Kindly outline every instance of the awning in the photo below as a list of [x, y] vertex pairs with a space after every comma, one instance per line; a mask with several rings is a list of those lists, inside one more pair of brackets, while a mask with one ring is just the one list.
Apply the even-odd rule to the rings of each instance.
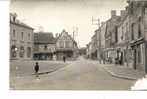
[[135, 40], [131, 42], [130, 43], [131, 48], [132, 47], [136, 46], [140, 44], [143, 44], [145, 42], [144, 39], [145, 38], [140, 38], [142, 39]]

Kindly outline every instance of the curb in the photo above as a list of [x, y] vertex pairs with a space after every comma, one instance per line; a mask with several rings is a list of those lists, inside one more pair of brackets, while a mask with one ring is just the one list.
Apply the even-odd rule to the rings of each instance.
[[[68, 66], [70, 63], [68, 63], [63, 67], [57, 68], [49, 71], [43, 72], [39, 72], [38, 75], [47, 74], [58, 71], [59, 70]], [[37, 75], [34, 73], [32, 73], [32, 75]]]
[[121, 75], [119, 75], [109, 70], [104, 67], [103, 67], [110, 75], [115, 77], [124, 79], [133, 80], [137, 80], [137, 78], [129, 77]]
[[123, 79], [132, 80], [138, 80], [138, 78], [129, 77], [127, 76], [119, 75], [115, 73], [110, 70], [109, 70], [104, 66], [100, 66], [107, 72], [111, 75], [111, 76]]

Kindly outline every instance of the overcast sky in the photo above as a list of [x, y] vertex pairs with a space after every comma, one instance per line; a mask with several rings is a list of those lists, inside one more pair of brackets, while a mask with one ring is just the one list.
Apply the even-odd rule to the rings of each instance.
[[89, 41], [90, 43], [91, 38], [94, 33], [95, 29], [97, 29], [97, 27], [96, 25], [92, 25], [92, 15], [95, 19], [100, 18], [100, 21], [105, 21], [110, 18], [110, 11], [113, 10], [117, 10], [118, 15], [119, 13], [119, 11], [125, 9], [126, 4], [127, 6], [126, 0], [12, 0], [11, 3], [10, 8], [10, 12], [16, 12], [18, 16], [19, 19], [24, 22], [36, 29], [35, 31], [37, 31], [40, 26], [42, 26], [44, 30], [44, 31], [49, 32], [57, 33], [62, 33], [60, 32], [64, 29], [71, 34], [72, 34], [73, 30], [73, 27], [78, 27], [78, 35], [77, 33], [76, 38], [77, 42], [79, 42], [80, 47], [84, 47]]

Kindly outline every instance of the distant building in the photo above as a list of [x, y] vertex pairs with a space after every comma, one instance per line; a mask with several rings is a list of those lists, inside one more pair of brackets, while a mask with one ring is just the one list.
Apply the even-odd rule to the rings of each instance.
[[79, 50], [79, 54], [82, 55], [86, 55], [86, 47], [81, 48]]
[[33, 28], [21, 22], [17, 19], [17, 15], [15, 14], [10, 13], [10, 59], [13, 60], [13, 59], [18, 60], [31, 60], [33, 55]]
[[92, 58], [91, 53], [92, 55], [91, 49], [92, 51], [92, 46], [91, 42], [89, 42], [86, 47], [86, 54], [87, 58], [91, 58], [90, 59]]
[[132, 53], [131, 49], [129, 45], [129, 33], [130, 29], [129, 26], [130, 22], [127, 9], [123, 11], [121, 11], [121, 21], [118, 27], [118, 42], [116, 48], [117, 55], [116, 58], [117, 59], [116, 62], [117, 64], [124, 65], [128, 67], [131, 67], [132, 65], [133, 60]]
[[99, 59], [101, 60], [105, 60], [105, 55], [104, 51], [105, 47], [105, 39], [106, 27], [106, 23], [104, 22], [102, 22], [100, 28], [99, 39], [99, 43], [98, 41], [99, 45], [99, 53], [98, 51], [99, 55]]
[[112, 10], [111, 13], [111, 18], [107, 21], [106, 22], [106, 26], [105, 41], [105, 45], [106, 49], [105, 50], [105, 55], [107, 56], [105, 56], [108, 61], [108, 58], [110, 62], [114, 63], [114, 60], [116, 57], [115, 47], [118, 41], [118, 33], [117, 29], [120, 21], [121, 21], [121, 17], [116, 15], [116, 11], [114, 10]]
[[91, 41], [91, 58], [95, 60], [98, 59], [97, 53], [98, 49], [98, 45], [99, 47], [98, 42], [99, 39], [97, 39], [97, 32], [99, 32], [99, 30], [94, 32], [96, 33], [92, 36]]
[[78, 53], [78, 48], [77, 43], [68, 33], [68, 31], [67, 33], [64, 29], [58, 37], [57, 36], [56, 47], [56, 54], [57, 60], [62, 60], [63, 58], [64, 55], [67, 59], [72, 59], [77, 57]]
[[56, 39], [54, 38], [53, 34], [49, 32], [50, 33], [46, 32], [37, 32], [39, 33], [34, 33], [34, 59], [43, 60], [52, 60], [55, 55], [56, 50], [55, 47], [56, 43]]

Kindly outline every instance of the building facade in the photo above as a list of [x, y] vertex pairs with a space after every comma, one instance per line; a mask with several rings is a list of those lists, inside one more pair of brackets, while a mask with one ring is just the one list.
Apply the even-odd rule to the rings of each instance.
[[104, 53], [105, 45], [105, 39], [106, 27], [106, 23], [104, 22], [102, 22], [100, 27], [100, 31], [98, 35], [99, 41], [98, 39], [99, 43], [98, 41], [99, 45], [99, 59], [104, 61], [102, 62], [105, 63], [105, 51]]
[[34, 33], [34, 54], [33, 56], [35, 60], [51, 60], [55, 59], [56, 60], [55, 54], [56, 50], [55, 46], [56, 44], [56, 40], [53, 35], [52, 33], [48, 32], [37, 32], [39, 33]]
[[87, 45], [86, 50], [86, 52], [87, 58], [91, 59], [93, 57], [91, 55], [92, 45], [90, 41]]
[[31, 60], [33, 55], [33, 28], [23, 23], [18, 20], [17, 19], [17, 15], [15, 14], [10, 13], [10, 60]]
[[91, 39], [91, 59], [95, 59], [94, 60], [98, 59], [98, 54], [97, 56], [98, 48], [98, 44], [96, 43], [98, 43], [97, 39], [98, 41], [97, 36], [97, 31], [95, 31], [95, 32]]
[[145, 58], [146, 54], [145, 55], [146, 51], [146, 42], [145, 44], [146, 38], [146, 25], [145, 27], [146, 21], [145, 22], [146, 18], [146, 15], [147, 1], [128, 1], [128, 14], [130, 22], [129, 41], [131, 42], [129, 42], [132, 49], [133, 59], [133, 67], [134, 69], [146, 71], [146, 65], [145, 67], [146, 61], [146, 56]]
[[68, 60], [76, 58], [78, 54], [78, 47], [76, 42], [68, 33], [68, 31], [67, 33], [64, 29], [58, 37], [57, 36], [56, 47], [56, 54], [57, 60], [62, 60], [64, 55], [66, 58], [66, 59], [70, 59]]
[[105, 40], [105, 56], [106, 60], [110, 62], [111, 63], [115, 63], [116, 54], [115, 47], [118, 41], [118, 33], [117, 29], [120, 21], [121, 21], [121, 17], [116, 15], [116, 11], [114, 10], [112, 10], [111, 13], [111, 17], [107, 22], [106, 20], [106, 25]]

